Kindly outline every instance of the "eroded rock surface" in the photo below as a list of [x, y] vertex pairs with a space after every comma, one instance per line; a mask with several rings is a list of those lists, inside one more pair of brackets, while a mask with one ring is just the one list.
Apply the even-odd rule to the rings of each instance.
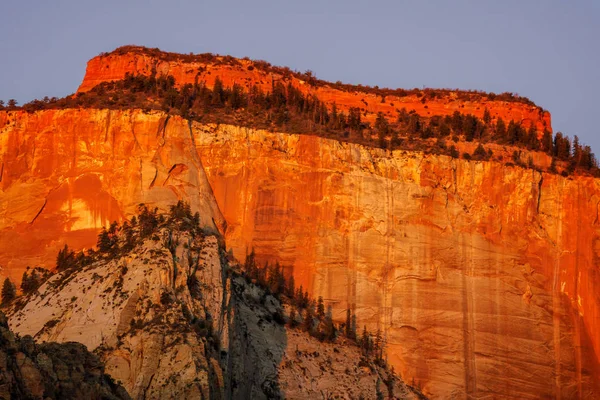
[[598, 206], [600, 199], [599, 181], [589, 177], [567, 178], [494, 162], [475, 162], [413, 152], [379, 150], [306, 135], [280, 134], [235, 127], [194, 125], [195, 140], [221, 211], [228, 223], [226, 243], [240, 259], [253, 247], [259, 259], [291, 266], [297, 282], [332, 305], [335, 319], [343, 321], [347, 307], [355, 311], [359, 324], [385, 331], [389, 360], [408, 382], [413, 379], [434, 397], [497, 396], [505, 398], [588, 398], [598, 393], [600, 340], [600, 273], [597, 266], [599, 243]]
[[32, 399], [90, 399], [123, 400], [131, 399], [123, 387], [115, 383], [111, 377], [105, 374], [104, 368], [97, 356], [88, 352], [85, 346], [75, 342], [63, 343], [48, 343], [36, 344], [31, 336], [17, 337], [9, 329], [5, 315], [0, 311], [0, 398], [5, 400]]
[[134, 213], [139, 202], [165, 209], [184, 197], [194, 211], [199, 211], [206, 227], [215, 231], [225, 224], [216, 204], [193, 141], [187, 121], [158, 112], [97, 110], [93, 109], [68, 109], [28, 113], [23, 111], [0, 112], [0, 267], [0, 276], [19, 282], [26, 266], [54, 267], [57, 251], [67, 244], [74, 249], [89, 248], [96, 244], [96, 237], [100, 228]]

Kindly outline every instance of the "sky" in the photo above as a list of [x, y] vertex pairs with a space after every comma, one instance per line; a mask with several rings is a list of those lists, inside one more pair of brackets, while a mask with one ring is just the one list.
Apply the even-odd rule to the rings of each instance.
[[189, 53], [209, 52], [264, 60], [300, 71], [312, 70], [320, 79], [392, 88], [430, 87], [472, 89], [496, 92], [513, 92], [529, 98], [551, 113], [554, 130], [577, 136], [599, 154], [600, 146], [596, 117], [600, 94], [600, 1], [510, 0], [385, 1], [327, 0], [278, 1], [122, 0], [26, 0], [12, 1], [4, 0], [0, 12], [0, 100], [17, 99], [20, 104], [47, 95], [60, 97], [73, 93], [83, 78], [87, 61], [98, 54], [128, 44], [156, 47], [166, 51]]

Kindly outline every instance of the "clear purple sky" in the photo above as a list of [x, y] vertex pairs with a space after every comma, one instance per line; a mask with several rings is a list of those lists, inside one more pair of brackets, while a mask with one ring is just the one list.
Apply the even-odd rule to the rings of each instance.
[[322, 79], [388, 87], [434, 87], [474, 89], [497, 92], [511, 91], [527, 97], [552, 113], [554, 130], [576, 135], [600, 154], [597, 118], [600, 90], [600, 0], [558, 1], [511, 0], [493, 1], [467, 0], [429, 1], [311, 1], [270, 1], [98, 0], [4, 1], [0, 13], [0, 99], [16, 98], [20, 103], [45, 96], [64, 96], [75, 91], [83, 76], [87, 59], [125, 44], [137, 44], [177, 52], [208, 52], [260, 59], [301, 71], [309, 69]]

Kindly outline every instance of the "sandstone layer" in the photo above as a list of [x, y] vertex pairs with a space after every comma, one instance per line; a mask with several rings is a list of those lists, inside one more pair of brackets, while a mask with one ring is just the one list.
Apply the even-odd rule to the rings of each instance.
[[600, 352], [600, 291], [598, 206], [600, 202], [600, 181], [585, 177], [567, 178], [494, 162], [473, 162], [411, 152], [380, 150], [316, 137], [273, 133], [242, 128], [194, 125], [195, 141], [217, 201], [228, 224], [226, 243], [240, 259], [253, 247], [260, 260], [287, 264], [299, 283], [316, 296], [323, 296], [333, 308], [336, 319], [343, 321], [347, 307], [356, 313], [360, 325], [385, 331], [389, 358], [409, 383], [413, 379], [436, 398], [496, 396], [506, 398], [590, 398], [600, 380], [597, 356]]
[[266, 91], [271, 91], [274, 82], [290, 83], [304, 92], [313, 94], [330, 106], [335, 102], [339, 110], [347, 111], [351, 107], [357, 107], [363, 112], [366, 120], [373, 121], [379, 111], [391, 118], [396, 118], [398, 110], [404, 108], [408, 111], [412, 110], [425, 117], [435, 115], [449, 115], [457, 111], [482, 118], [487, 108], [493, 118], [501, 118], [507, 123], [511, 120], [522, 123], [527, 129], [532, 123], [540, 134], [546, 129], [552, 131], [550, 113], [536, 106], [519, 102], [512, 102], [491, 100], [484, 96], [479, 101], [461, 101], [456, 92], [441, 93], [439, 97], [428, 99], [414, 95], [400, 97], [392, 95], [384, 97], [363, 92], [357, 86], [355, 91], [344, 91], [337, 89], [333, 85], [313, 86], [295, 76], [278, 72], [270, 72], [259, 67], [257, 62], [246, 59], [240, 60], [224, 57], [218, 57], [209, 61], [181, 59], [180, 55], [170, 55], [166, 53], [154, 54], [143, 48], [132, 48], [128, 52], [118, 50], [95, 57], [88, 62], [85, 76], [77, 92], [87, 92], [100, 83], [123, 79], [127, 73], [132, 74], [150, 75], [154, 72], [159, 75], [172, 75], [178, 85], [203, 81], [211, 88], [218, 76], [225, 86], [232, 86], [235, 82], [245, 88], [255, 85]]
[[222, 229], [224, 221], [215, 202], [200, 159], [195, 149], [187, 121], [158, 112], [96, 110], [92, 109], [70, 110], [50, 110], [36, 113], [16, 112], [0, 112], [0, 269], [0, 275], [18, 282], [27, 265], [41, 265], [52, 269], [58, 251], [66, 243], [74, 249], [89, 248], [95, 245], [98, 230], [112, 221], [121, 219], [132, 214], [141, 202], [164, 209], [183, 197], [189, 202], [193, 210], [201, 212], [203, 225], [213, 230]]

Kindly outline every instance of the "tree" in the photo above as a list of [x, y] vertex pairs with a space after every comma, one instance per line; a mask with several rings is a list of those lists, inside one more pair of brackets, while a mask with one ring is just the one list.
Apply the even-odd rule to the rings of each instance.
[[549, 131], [545, 129], [543, 134], [542, 141], [542, 150], [546, 153], [550, 155], [552, 155], [553, 147], [552, 135]]
[[329, 306], [325, 315], [323, 323], [323, 339], [328, 341], [332, 341], [335, 339], [337, 331], [334, 324], [332, 316], [332, 310], [331, 306]]
[[377, 400], [383, 400], [386, 398], [381, 390], [381, 380], [378, 376], [376, 384], [376, 396]]
[[476, 160], [487, 160], [488, 158], [488, 154], [483, 146], [482, 146], [480, 142], [478, 146], [475, 150], [473, 154], [473, 158]]
[[18, 102], [14, 99], [9, 99], [8, 102], [7, 106], [10, 108], [13, 108], [17, 106], [18, 104]]
[[29, 268], [28, 266], [27, 269], [23, 274], [20, 287], [21, 287], [21, 289], [24, 294], [29, 294], [32, 290], [35, 283], [34, 281], [35, 279], [33, 275], [35, 273], [32, 271], [31, 275], [28, 274]]
[[576, 134], [573, 138], [572, 149], [572, 155], [573, 161], [576, 166], [580, 166], [581, 162], [582, 152], [582, 148], [579, 142], [579, 138]]
[[502, 118], [498, 118], [496, 124], [496, 136], [497, 140], [504, 140], [506, 135], [506, 126]]
[[322, 320], [325, 315], [325, 309], [322, 295], [318, 297], [317, 310], [317, 318], [320, 320]]
[[64, 249], [60, 250], [57, 256], [57, 260], [56, 265], [58, 271], [63, 271], [75, 265], [75, 257], [74, 252], [69, 250], [68, 246], [65, 244]]
[[375, 338], [374, 348], [376, 352], [376, 358], [377, 360], [381, 360], [383, 356], [383, 341], [382, 334], [380, 328], [378, 328]]
[[485, 107], [483, 118], [483, 120], [485, 124], [489, 124], [491, 121], [491, 115], [488, 109], [486, 108]]
[[351, 328], [352, 324], [351, 319], [351, 311], [348, 307], [346, 314], [345, 330], [345, 334], [347, 338], [351, 338]]
[[359, 131], [362, 129], [360, 109], [356, 107], [352, 107], [349, 109], [348, 122], [348, 127], [353, 130], [355, 131]]
[[314, 308], [314, 303], [312, 300], [308, 305], [306, 309], [305, 318], [303, 322], [303, 329], [309, 333], [310, 334], [314, 333], [313, 332], [314, 316], [315, 315]]
[[370, 348], [370, 338], [365, 324], [363, 331], [361, 339], [361, 345], [366, 354], [368, 355]]
[[245, 263], [244, 265], [246, 273], [252, 278], [256, 279], [257, 275], [257, 269], [254, 249], [252, 248], [251, 252], [246, 257]]
[[16, 290], [15, 286], [8, 277], [4, 280], [1, 296], [2, 296], [1, 301], [1, 305], [7, 305], [15, 299], [16, 295]]
[[287, 296], [293, 299], [296, 293], [295, 290], [295, 280], [292, 272], [286, 286], [286, 292]]
[[453, 158], [459, 158], [459, 153], [455, 145], [451, 145], [449, 149], [449, 156]]
[[380, 147], [385, 147], [385, 140], [389, 132], [389, 125], [387, 120], [382, 112], [378, 112], [374, 127], [378, 135]]
[[296, 316], [297, 314], [295, 307], [292, 307], [291, 311], [290, 312], [289, 323], [290, 327], [292, 327], [293, 328], [297, 326]]
[[560, 160], [566, 161], [570, 158], [571, 152], [571, 144], [570, 139], [562, 134], [562, 132], [557, 132], [554, 139], [554, 155]]
[[98, 249], [101, 253], [107, 253], [111, 251], [112, 247], [112, 242], [108, 232], [105, 227], [102, 227], [102, 229], [98, 237], [97, 245]]

